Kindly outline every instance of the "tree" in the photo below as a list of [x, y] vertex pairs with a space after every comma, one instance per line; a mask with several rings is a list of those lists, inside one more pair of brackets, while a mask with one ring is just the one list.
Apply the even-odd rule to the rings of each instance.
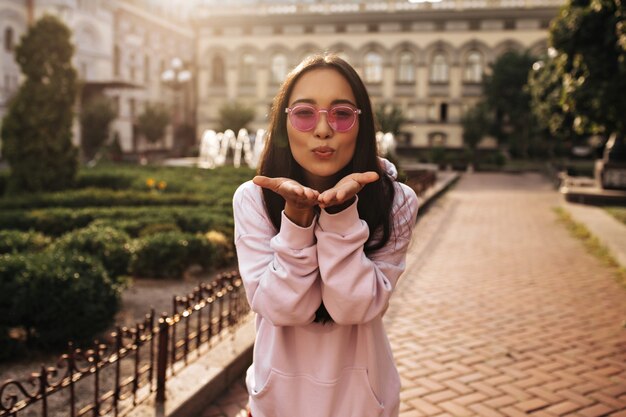
[[542, 60], [535, 63], [529, 75], [528, 85], [531, 96], [531, 106], [533, 113], [542, 129], [542, 134], [552, 156], [557, 145], [567, 148], [585, 141], [585, 135], [597, 133], [593, 131], [584, 131], [574, 129], [575, 114], [569, 108], [566, 112], [562, 105], [563, 88], [562, 83], [562, 74], [558, 69], [563, 56], [555, 57], [546, 56]]
[[84, 157], [88, 160], [93, 159], [109, 137], [109, 125], [116, 118], [116, 113], [112, 100], [104, 96], [100, 96], [92, 99], [84, 105], [80, 115], [81, 124], [82, 138], [81, 145]]
[[382, 103], [375, 106], [375, 119], [377, 122], [377, 130], [387, 133], [390, 132], [397, 136], [400, 132], [401, 127], [407, 120], [405, 117], [401, 106], [395, 104], [391, 105]]
[[77, 91], [77, 74], [71, 63], [74, 49], [70, 42], [71, 32], [63, 23], [53, 16], [44, 16], [32, 26], [15, 49], [16, 59], [26, 79], [10, 103], [8, 112], [3, 122], [2, 131], [4, 154], [10, 166], [9, 192], [39, 191], [58, 190], [71, 186], [75, 178], [78, 167], [78, 151], [71, 141], [72, 133], [73, 108]]
[[536, 59], [526, 52], [520, 53], [513, 51], [509, 51], [500, 56], [492, 65], [492, 75], [484, 77], [483, 86], [486, 104], [493, 113], [494, 118], [490, 133], [498, 139], [500, 143], [508, 143], [513, 154], [523, 157], [528, 157], [532, 141], [536, 133], [533, 129], [535, 123], [530, 104], [530, 95], [526, 87], [529, 72]]
[[170, 121], [169, 113], [163, 105], [147, 103], [142, 114], [138, 117], [138, 129], [146, 138], [151, 143], [155, 143], [163, 138], [165, 133], [165, 130]]
[[463, 141], [469, 151], [470, 159], [474, 164], [475, 158], [476, 149], [481, 140], [488, 134], [490, 122], [487, 106], [485, 102], [479, 102], [479, 103], [467, 111], [461, 118], [461, 122], [463, 129]]
[[578, 133], [593, 131], [602, 132], [607, 136], [615, 134], [623, 139], [626, 135], [626, 66], [626, 3], [622, 0], [570, 0], [561, 9], [558, 16], [551, 24], [549, 42], [554, 49], [555, 55], [553, 66], [561, 81], [560, 98], [559, 103], [564, 112], [575, 115], [572, 121], [573, 127]]
[[219, 110], [219, 129], [223, 132], [228, 129], [233, 130], [237, 134], [239, 130], [246, 127], [250, 122], [254, 120], [255, 114], [254, 109], [246, 106], [238, 102], [234, 101], [223, 105]]

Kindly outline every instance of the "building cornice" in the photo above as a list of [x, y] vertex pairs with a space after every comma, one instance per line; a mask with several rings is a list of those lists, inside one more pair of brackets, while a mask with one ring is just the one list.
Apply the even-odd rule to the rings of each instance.
[[118, 1], [116, 11], [124, 11], [128, 13], [133, 14], [145, 20], [158, 25], [166, 29], [179, 34], [179, 35], [191, 38], [194, 36], [193, 30], [182, 27], [182, 25], [176, 25], [165, 19], [143, 10], [140, 8], [122, 1]]
[[518, 8], [446, 9], [425, 9], [389, 12], [373, 11], [368, 13], [352, 12], [346, 12], [327, 15], [320, 13], [262, 14], [228, 13], [224, 11], [217, 13], [198, 13], [193, 19], [200, 28], [204, 26], [215, 27], [240, 26], [257, 26], [270, 25], [274, 26], [320, 24], [344, 24], [359, 23], [363, 24], [392, 23], [440, 22], [453, 20], [524, 19], [551, 19], [558, 14], [558, 7]]

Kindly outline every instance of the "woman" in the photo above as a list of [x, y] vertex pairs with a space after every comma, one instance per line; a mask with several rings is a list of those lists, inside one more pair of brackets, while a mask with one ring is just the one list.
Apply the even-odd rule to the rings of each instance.
[[246, 382], [250, 396], [250, 409], [252, 417], [389, 417], [398, 415], [400, 382], [382, 322], [391, 294], [405, 266], [405, 258], [417, 212], [417, 197], [410, 188], [395, 181], [396, 171], [392, 164], [377, 156], [374, 122], [370, 101], [364, 84], [351, 66], [335, 55], [317, 55], [306, 59], [288, 75], [273, 103], [269, 132], [257, 177], [241, 185], [234, 195], [235, 237], [240, 272], [251, 308], [256, 314], [256, 338], [253, 363], [247, 372]]

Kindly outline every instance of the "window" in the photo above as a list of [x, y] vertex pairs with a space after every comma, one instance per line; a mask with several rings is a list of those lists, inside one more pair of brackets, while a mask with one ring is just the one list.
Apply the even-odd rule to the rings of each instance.
[[254, 56], [250, 54], [243, 54], [241, 61], [241, 65], [240, 82], [243, 84], [254, 84], [255, 80], [255, 71], [256, 61]]
[[441, 103], [440, 106], [440, 116], [439, 118], [440, 122], [445, 122], [447, 121], [448, 109], [448, 104], [446, 103]]
[[120, 60], [121, 58], [120, 53], [120, 49], [118, 45], [115, 45], [114, 50], [114, 55], [113, 60], [114, 60], [113, 64], [114, 76], [119, 77], [120, 75]]
[[211, 83], [214, 85], [225, 85], [225, 68], [224, 61], [221, 55], [215, 55], [212, 61], [211, 70]]
[[144, 79], [146, 83], [149, 83], [151, 79], [150, 74], [150, 59], [149, 55], [146, 54], [144, 57]]
[[464, 72], [464, 81], [471, 83], [481, 83], [482, 79], [483, 70], [482, 55], [479, 51], [473, 51], [468, 54]]
[[272, 57], [271, 64], [271, 83], [281, 83], [285, 78], [287, 74], [287, 57], [283, 54], [277, 54]]
[[446, 57], [443, 53], [438, 53], [434, 55], [433, 60], [431, 66], [430, 81], [436, 83], [448, 83], [448, 65]]
[[443, 133], [437, 132], [435, 133], [431, 133], [429, 136], [429, 146], [432, 147], [445, 147], [447, 139], [446, 135]]
[[131, 81], [135, 81], [136, 73], [135, 62], [135, 58], [134, 54], [131, 54], [129, 58], [130, 79]]
[[413, 58], [413, 54], [409, 52], [402, 52], [399, 57], [398, 74], [397, 82], [404, 83], [413, 83], [415, 80], [415, 68]]
[[14, 35], [13, 30], [10, 26], [5, 29], [4, 36], [4, 47], [6, 52], [12, 52], [14, 47]]
[[378, 83], [382, 82], [383, 70], [382, 63], [382, 58], [379, 53], [373, 52], [368, 52], [365, 57], [365, 63], [364, 74], [365, 82], [372, 83]]

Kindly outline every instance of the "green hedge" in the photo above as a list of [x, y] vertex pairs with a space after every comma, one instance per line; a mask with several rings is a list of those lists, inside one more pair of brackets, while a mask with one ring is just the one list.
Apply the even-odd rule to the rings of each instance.
[[73, 208], [92, 207], [137, 206], [169, 206], [200, 205], [225, 206], [232, 204], [232, 194], [220, 198], [220, 195], [227, 194], [230, 189], [226, 191], [222, 190], [210, 195], [190, 194], [177, 193], [175, 194], [145, 191], [125, 190], [121, 191], [92, 188], [65, 191], [61, 192], [33, 194], [7, 197], [0, 200], [0, 210], [21, 209], [53, 207], [69, 207]]
[[51, 242], [50, 238], [38, 232], [32, 231], [6, 230], [0, 230], [0, 254], [24, 252], [33, 252], [40, 251], [47, 247]]
[[75, 253], [81, 253], [92, 256], [100, 260], [106, 269], [110, 277], [116, 277], [127, 275], [128, 271], [128, 267], [131, 261], [131, 239], [128, 234], [120, 230], [110, 227], [89, 226], [89, 227], [72, 231], [65, 234], [55, 241], [51, 246], [50, 250], [52, 250]]
[[[0, 330], [4, 330], [4, 334], [0, 336], [0, 344], [7, 341], [6, 329], [19, 327], [25, 330], [28, 345], [38, 347], [63, 347], [70, 339], [78, 342], [87, 341], [111, 324], [119, 307], [121, 287], [109, 277], [105, 269], [98, 259], [75, 253], [45, 251], [41, 253], [21, 254], [6, 254], [0, 256]], [[0, 351], [4, 350], [4, 346], [0, 346]]]
[[6, 210], [0, 211], [0, 229], [13, 229], [25, 231], [34, 230], [50, 236], [59, 236], [69, 231], [85, 227], [97, 220], [99, 225], [108, 225], [125, 231], [134, 237], [138, 236], [140, 231], [148, 225], [159, 223], [174, 223], [182, 230], [188, 232], [204, 232], [213, 229], [232, 236], [233, 221], [231, 207], [217, 208], [201, 207], [170, 206], [166, 207], [129, 207], [107, 208], [86, 208], [80, 209], [56, 208], [29, 210]]
[[147, 236], [135, 240], [133, 244], [134, 256], [130, 266], [130, 271], [132, 275], [144, 277], [164, 278], [181, 277], [185, 269], [192, 264], [198, 264], [204, 268], [211, 267], [216, 257], [216, 246], [203, 235], [177, 232], [166, 232]]

